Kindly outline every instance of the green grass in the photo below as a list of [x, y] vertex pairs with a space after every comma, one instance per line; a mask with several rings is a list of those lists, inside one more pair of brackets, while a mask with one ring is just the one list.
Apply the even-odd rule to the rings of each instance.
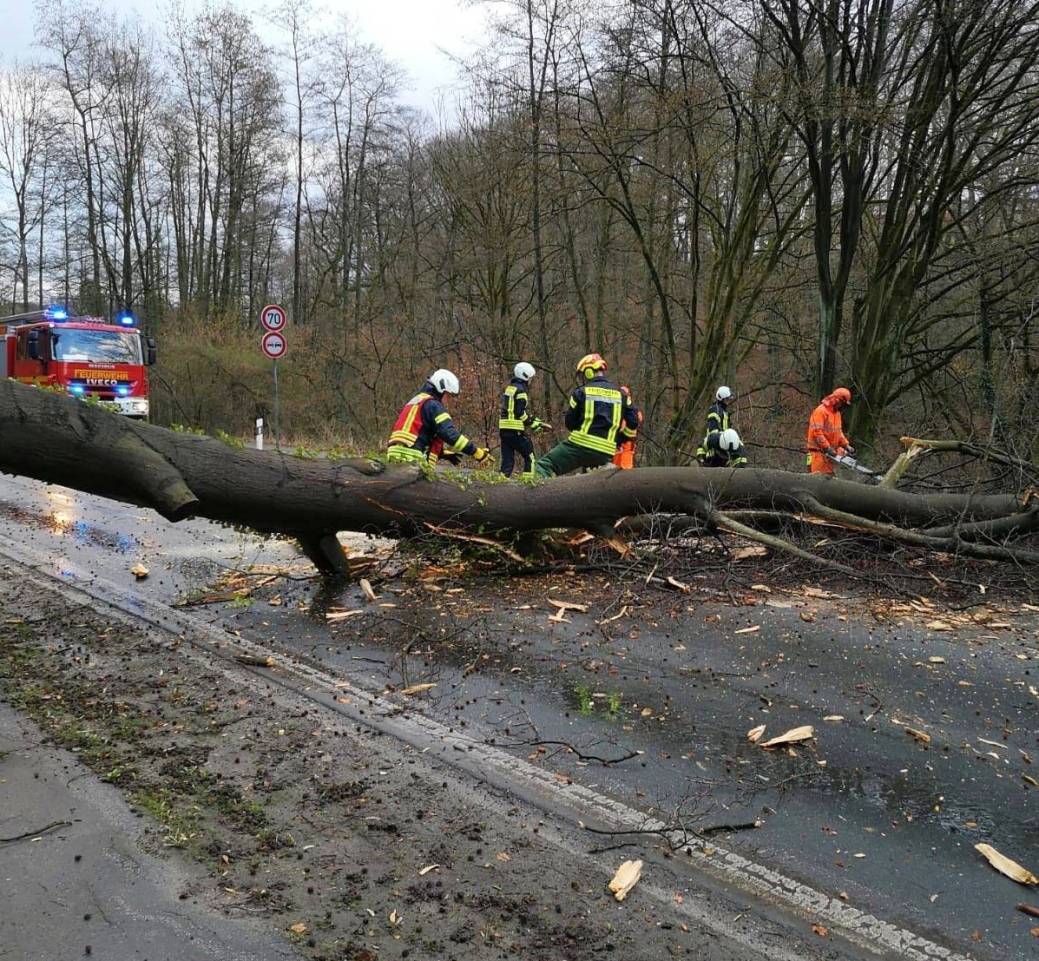
[[136, 805], [161, 825], [165, 832], [163, 842], [166, 847], [185, 848], [195, 835], [198, 816], [198, 810], [194, 807], [179, 807], [177, 799], [162, 788], [151, 788], [132, 792], [131, 798]]
[[573, 688], [573, 693], [577, 699], [578, 709], [578, 713], [586, 716], [594, 713], [595, 705], [590, 689], [587, 685], [579, 684], [575, 684]]

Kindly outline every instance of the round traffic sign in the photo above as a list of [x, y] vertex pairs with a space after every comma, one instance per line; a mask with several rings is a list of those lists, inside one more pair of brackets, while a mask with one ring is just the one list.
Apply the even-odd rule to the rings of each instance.
[[287, 317], [285, 310], [279, 305], [271, 304], [264, 307], [261, 312], [260, 318], [262, 326], [269, 331], [280, 331], [286, 324]]
[[269, 331], [263, 335], [261, 342], [261, 348], [264, 354], [270, 359], [275, 360], [283, 356], [287, 350], [287, 343], [285, 337], [280, 333], [276, 331]]

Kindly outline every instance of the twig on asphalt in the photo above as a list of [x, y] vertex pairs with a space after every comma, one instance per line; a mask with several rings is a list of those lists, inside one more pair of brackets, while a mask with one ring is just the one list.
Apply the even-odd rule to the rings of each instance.
[[71, 826], [73, 822], [65, 820], [59, 820], [50, 823], [43, 827], [10, 837], [0, 837], [0, 843], [12, 843], [31, 838], [37, 837], [63, 826]]

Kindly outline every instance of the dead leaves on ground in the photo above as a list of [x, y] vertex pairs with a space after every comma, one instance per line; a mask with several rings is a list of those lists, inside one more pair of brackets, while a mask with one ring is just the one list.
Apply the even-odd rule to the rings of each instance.
[[1039, 885], [1039, 877], [1016, 862], [1002, 854], [990, 845], [980, 843], [975, 845], [975, 849], [985, 858], [994, 869], [1017, 882], [1026, 885]]
[[639, 860], [630, 860], [622, 863], [609, 883], [608, 888], [614, 895], [615, 899], [619, 902], [624, 900], [641, 877], [643, 862]]
[[758, 745], [763, 748], [768, 749], [810, 740], [814, 738], [814, 727], [810, 725], [803, 725], [789, 730]]
[[746, 736], [751, 743], [757, 744], [761, 748], [770, 750], [781, 747], [786, 747], [788, 753], [792, 756], [797, 756], [791, 745], [814, 739], [814, 728], [810, 725], [803, 725], [790, 729], [783, 733], [764, 742], [760, 742], [766, 730], [766, 724], [761, 724], [748, 731]]

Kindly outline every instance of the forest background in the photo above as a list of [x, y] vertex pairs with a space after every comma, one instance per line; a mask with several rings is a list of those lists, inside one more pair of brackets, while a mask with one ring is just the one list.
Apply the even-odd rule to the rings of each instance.
[[246, 435], [255, 416], [271, 414], [270, 364], [258, 351], [259, 310], [271, 301], [289, 309], [291, 353], [280, 365], [283, 428], [295, 443], [378, 449], [398, 409], [435, 366], [456, 370], [464, 388], [453, 408], [462, 429], [494, 445], [499, 393], [518, 359], [536, 365], [534, 408], [559, 425], [577, 356], [598, 349], [646, 411], [642, 463], [686, 463], [703, 435], [705, 410], [720, 382], [737, 392], [737, 422], [755, 463], [801, 469], [806, 416], [822, 394], [840, 382], [856, 393], [848, 433], [880, 463], [891, 457], [902, 433], [992, 441], [1027, 459], [1039, 456], [1034, 404], [1039, 263], [1039, 3], [1005, 0], [514, 0], [493, 4], [486, 44], [458, 65], [464, 89], [438, 119], [406, 102], [406, 73], [349, 26], [318, 31], [308, 2], [293, 0], [270, 12], [280, 39], [265, 45], [253, 16], [228, 5], [172, 14], [159, 29], [84, 4], [50, 0], [37, 9], [37, 47], [0, 69], [0, 304], [14, 312], [61, 301], [89, 314], [132, 308], [159, 343], [160, 363], [153, 373], [153, 420]]

